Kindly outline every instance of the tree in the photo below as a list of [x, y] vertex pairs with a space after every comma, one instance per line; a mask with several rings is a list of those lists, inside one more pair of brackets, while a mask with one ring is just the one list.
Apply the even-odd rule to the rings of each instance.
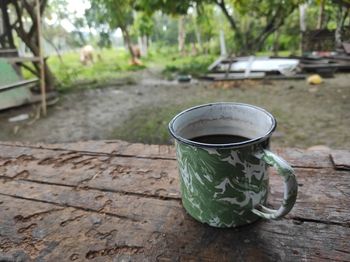
[[[35, 3], [34, 1], [24, 0], [20, 1], [14, 0], [2, 0], [1, 2], [2, 11], [6, 10], [10, 10], [14, 15], [14, 22], [6, 24], [6, 25], [10, 31], [14, 30], [20, 38], [33, 54], [34, 56], [39, 57], [39, 40], [37, 28], [37, 16]], [[44, 64], [45, 72], [45, 82], [46, 90], [50, 91], [54, 89], [54, 85], [55, 79], [45, 60]], [[40, 68], [39, 63], [33, 62], [34, 69], [30, 67], [24, 66], [35, 75], [40, 77]], [[42, 16], [47, 6], [47, 0], [40, 0], [40, 13]]]
[[145, 13], [149, 15], [153, 14], [156, 10], [160, 10], [164, 13], [179, 17], [178, 18], [178, 49], [180, 53], [184, 52], [186, 32], [185, 29], [185, 16], [189, 8], [192, 4], [192, 2], [188, 0], [186, 1], [161, 0], [160, 0], [135, 0], [135, 7], [137, 10], [141, 10], [145, 12]]
[[3, 28], [4, 32], [0, 35], [0, 46], [3, 48], [8, 48], [15, 49], [15, 46], [14, 39], [10, 22], [10, 16], [9, 18], [8, 8], [9, 0], [4, 0], [0, 2], [0, 6], [1, 12], [0, 21], [2, 22], [0, 25], [2, 30]]
[[220, 8], [231, 28], [234, 35], [234, 51], [238, 54], [247, 54], [260, 50], [267, 38], [283, 25], [285, 20], [298, 6], [302, 0], [281, 1], [277, 0], [247, 0], [243, 1], [235, 0], [186, 0], [182, 1], [160, 0], [138, 0], [138, 5], [149, 10], [154, 10], [159, 9], [167, 13], [185, 13], [189, 7], [193, 7], [200, 6], [204, 4], [214, 4]]
[[138, 37], [140, 49], [141, 49], [141, 55], [143, 56], [147, 56], [149, 40], [153, 31], [154, 27], [154, 23], [152, 15], [144, 12], [134, 12], [134, 22], [132, 28], [133, 34]]
[[298, 6], [300, 1], [296, 0], [292, 1], [264, 0], [260, 1], [256, 0], [239, 1], [229, 0], [226, 4], [225, 0], [214, 0], [215, 4], [220, 7], [220, 8], [227, 19], [234, 33], [236, 46], [235, 51], [240, 54], [246, 54], [253, 53], [260, 50], [268, 37], [272, 34], [284, 24], [285, 20]]
[[107, 24], [112, 30], [115, 29], [120, 28], [122, 32], [124, 41], [127, 46], [133, 61], [136, 59], [136, 55], [133, 49], [130, 35], [129, 28], [132, 24], [133, 20], [133, 13], [132, 15], [133, 7], [133, 0], [91, 0], [91, 8], [87, 11], [87, 15], [91, 24], [97, 24], [95, 25], [103, 24]]
[[156, 42], [160, 45], [172, 46], [176, 44], [177, 42], [177, 22], [173, 17], [158, 11], [153, 15], [154, 21], [154, 25], [153, 30], [151, 34], [151, 37], [152, 41]]

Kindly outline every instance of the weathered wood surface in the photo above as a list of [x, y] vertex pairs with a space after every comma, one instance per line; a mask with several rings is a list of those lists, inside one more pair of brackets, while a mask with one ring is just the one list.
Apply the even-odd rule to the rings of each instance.
[[[277, 153], [284, 157], [294, 166], [300, 187], [298, 200], [292, 212], [284, 219], [277, 221], [263, 221], [237, 229], [215, 229], [197, 222], [187, 215], [181, 205], [175, 156], [173, 147], [125, 143], [120, 141], [107, 141], [52, 145], [31, 145], [0, 142], [0, 261], [185, 261], [350, 261], [350, 171], [336, 169], [328, 152], [291, 149], [275, 149]], [[270, 182], [271, 186], [270, 206], [278, 206], [282, 193], [281, 179], [271, 170]], [[337, 150], [338, 157], [343, 155]]]

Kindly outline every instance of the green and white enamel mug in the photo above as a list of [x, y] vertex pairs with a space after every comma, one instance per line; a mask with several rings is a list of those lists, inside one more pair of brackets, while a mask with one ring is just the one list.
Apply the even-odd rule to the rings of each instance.
[[[275, 154], [268, 150], [270, 138], [276, 127], [276, 120], [270, 113], [263, 109], [252, 105], [237, 103], [213, 103], [198, 106], [185, 110], [174, 117], [169, 124], [169, 131], [175, 139], [175, 143], [181, 184], [182, 203], [184, 207], [191, 216], [197, 220], [215, 227], [234, 227], [251, 223], [260, 218], [271, 219], [277, 219], [283, 217], [292, 209], [297, 197], [297, 182], [293, 170], [288, 163]], [[265, 206], [268, 194], [268, 166], [274, 166], [284, 181], [284, 194], [281, 206], [276, 211]], [[248, 139], [242, 142], [226, 143], [205, 143], [191, 140], [192, 138], [218, 134], [242, 136]]]

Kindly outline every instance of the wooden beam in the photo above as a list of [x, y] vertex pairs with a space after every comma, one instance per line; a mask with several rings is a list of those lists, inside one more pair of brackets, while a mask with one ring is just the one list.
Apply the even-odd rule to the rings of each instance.
[[19, 81], [15, 83], [4, 85], [0, 86], [0, 94], [3, 91], [14, 88], [22, 86], [26, 86], [27, 85], [36, 83], [39, 80], [37, 79], [32, 79], [30, 80], [25, 80]]
[[47, 112], [46, 97], [45, 78], [45, 73], [43, 51], [42, 41], [41, 39], [42, 31], [41, 24], [41, 20], [40, 5], [39, 0], [36, 0], [37, 17], [38, 41], [39, 52], [40, 66], [40, 84], [42, 99], [42, 105], [43, 115], [45, 116]]

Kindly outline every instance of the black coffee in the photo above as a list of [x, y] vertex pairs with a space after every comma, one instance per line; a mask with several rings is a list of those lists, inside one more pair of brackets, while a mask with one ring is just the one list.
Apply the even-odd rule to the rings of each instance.
[[245, 137], [234, 135], [216, 134], [214, 135], [209, 135], [201, 136], [190, 139], [192, 141], [201, 143], [212, 144], [221, 144], [238, 143], [246, 141], [251, 139]]

